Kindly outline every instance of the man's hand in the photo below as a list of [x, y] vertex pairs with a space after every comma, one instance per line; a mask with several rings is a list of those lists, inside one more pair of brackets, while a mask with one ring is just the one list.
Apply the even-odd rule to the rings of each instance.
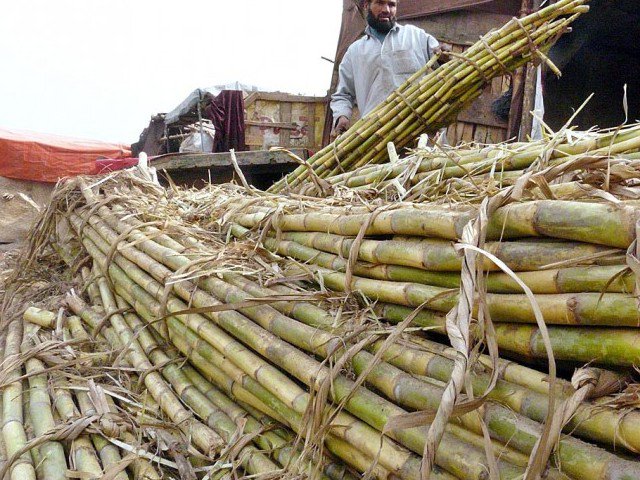
[[440, 56], [439, 60], [439, 64], [447, 63], [451, 58], [450, 52], [452, 52], [452, 47], [448, 44], [441, 43], [436, 49], [434, 53], [439, 54]]
[[337, 121], [333, 130], [330, 135], [332, 141], [347, 130], [350, 125], [350, 120], [345, 116], [340, 116]]

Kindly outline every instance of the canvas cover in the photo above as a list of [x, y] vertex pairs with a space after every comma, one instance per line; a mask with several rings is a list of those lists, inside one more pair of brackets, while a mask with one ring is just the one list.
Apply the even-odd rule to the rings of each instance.
[[259, 91], [259, 87], [254, 85], [244, 84], [236, 81], [228, 84], [204, 88], [199, 88], [190, 93], [179, 105], [165, 115], [165, 124], [170, 125], [180, 120], [180, 117], [188, 114], [196, 108], [198, 102], [207, 95], [217, 97], [221, 92], [226, 90], [231, 91], [240, 91], [246, 94]]
[[101, 159], [122, 159], [130, 156], [131, 152], [129, 146], [98, 141], [79, 139], [67, 137], [0, 128], [0, 176], [15, 179], [45, 182], [55, 182], [64, 177], [86, 174], [99, 174], [100, 167], [97, 161]]

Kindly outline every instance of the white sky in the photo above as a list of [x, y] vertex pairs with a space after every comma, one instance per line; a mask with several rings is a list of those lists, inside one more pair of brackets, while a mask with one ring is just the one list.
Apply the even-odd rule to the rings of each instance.
[[0, 127], [126, 143], [135, 142], [153, 114], [172, 110], [195, 88], [237, 81], [258, 86], [264, 89], [323, 96], [329, 88], [332, 65], [319, 57], [334, 58], [340, 28], [342, 0], [181, 0], [19, 0], [3, 2], [0, 18]]

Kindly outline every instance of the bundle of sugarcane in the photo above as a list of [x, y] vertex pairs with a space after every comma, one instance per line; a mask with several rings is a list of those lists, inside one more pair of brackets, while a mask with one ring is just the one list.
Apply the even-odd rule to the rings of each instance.
[[[31, 308], [26, 311], [24, 325], [21, 317], [15, 318], [3, 329], [2, 348], [3, 355], [2, 374], [6, 382], [2, 392], [3, 426], [1, 440], [2, 462], [0, 466], [0, 477], [15, 479], [36, 479], [101, 478], [158, 480], [162, 477], [148, 459], [159, 459], [151, 453], [138, 453], [139, 438], [134, 434], [142, 431], [135, 419], [143, 407], [129, 390], [114, 382], [111, 370], [104, 363], [105, 359], [116, 357], [112, 352], [88, 351], [80, 346], [89, 346], [89, 337], [76, 317], [70, 317], [68, 323], [56, 314]], [[49, 322], [49, 328], [57, 326], [59, 335], [37, 332], [32, 322]], [[162, 420], [153, 415], [155, 407], [147, 402], [144, 406], [148, 420], [160, 425]], [[166, 439], [172, 439], [174, 427], [162, 427], [166, 432]], [[125, 380], [129, 372], [119, 371], [120, 380]]]
[[542, 60], [550, 63], [545, 54], [561, 34], [565, 32], [572, 21], [587, 10], [586, 0], [562, 0], [521, 19], [514, 19], [498, 30], [490, 32], [462, 55], [455, 55], [452, 60], [434, 70], [437, 56], [395, 91], [379, 106], [357, 122], [346, 132], [329, 145], [310, 158], [308, 162], [271, 187], [270, 191], [277, 192], [302, 187], [312, 178], [325, 178], [372, 163], [382, 163], [387, 161], [387, 143], [392, 140], [398, 148], [403, 148], [425, 131], [435, 132], [441, 127], [448, 124], [462, 108], [480, 95], [485, 85], [493, 78], [513, 71], [530, 60]]
[[[5, 421], [0, 446], [3, 454], [0, 477], [16, 479], [100, 478], [153, 480], [176, 474], [182, 479], [240, 477], [247, 474], [264, 478], [282, 478], [286, 466], [292, 473], [325, 479], [352, 480], [347, 467], [326, 457], [321, 462], [301, 461], [303, 453], [284, 426], [275, 429], [275, 421], [239, 400], [233, 401], [228, 395], [243, 395], [232, 388], [225, 393], [200, 374], [142, 323], [136, 313], [125, 307], [124, 301], [110, 290], [104, 277], [90, 276], [85, 268], [90, 306], [73, 293], [66, 299], [68, 309], [79, 315], [75, 316], [28, 307], [24, 314], [24, 324], [19, 317], [11, 322], [7, 331], [3, 373], [9, 384], [3, 393]], [[162, 477], [148, 459], [161, 468]], [[30, 406], [23, 413], [22, 402]]]
[[[212, 385], [294, 430], [306, 444], [302, 455], [316, 465], [325, 449], [359, 472], [368, 472], [378, 478], [420, 478], [420, 464], [428, 432], [424, 423], [407, 425], [400, 420], [413, 410], [435, 410], [440, 403], [447, 374], [453, 363], [445, 347], [428, 346], [421, 336], [398, 337], [384, 328], [371, 332], [371, 324], [358, 325], [362, 311], [356, 310], [351, 321], [337, 323], [329, 304], [315, 294], [300, 294], [284, 286], [271, 289], [261, 285], [259, 280], [269, 272], [256, 270], [279, 259], [267, 256], [262, 259], [250, 253], [255, 245], [251, 240], [226, 247], [222, 231], [218, 237], [204, 236], [201, 229], [169, 219], [189, 202], [130, 186], [126, 177], [121, 182], [105, 181], [99, 187], [108, 195], [103, 199], [79, 183], [69, 185], [47, 219], [41, 222], [39, 239], [54, 232], [50, 220], [57, 220], [57, 232], [71, 231], [81, 256], [88, 254], [103, 279], [98, 282], [111, 327], [121, 336], [127, 358], [136, 363], [157, 355], [159, 369], [169, 360], [157, 346], [169, 341]], [[459, 412], [447, 426], [435, 454], [436, 467], [431, 470], [431, 478], [486, 479], [487, 472], [507, 480], [532, 475], [527, 467], [530, 454], [540, 451], [535, 442], [544, 431], [539, 419], [550, 416], [550, 397], [564, 404], [604, 380], [603, 372], [593, 370], [589, 376], [592, 387], [580, 384], [578, 390], [558, 383], [545, 393], [527, 386], [527, 376], [540, 380], [541, 376], [528, 370], [521, 379], [514, 373], [523, 369], [505, 367], [497, 388], [490, 386], [498, 372], [494, 365], [474, 376], [473, 389], [491, 396], [481, 411]], [[640, 474], [640, 465], [569, 435], [562, 435], [548, 471], [549, 478], [632, 478]], [[584, 438], [637, 453], [637, 417], [578, 400], [576, 415], [579, 424], [567, 426]], [[199, 418], [209, 418], [209, 412], [187, 396], [193, 389], [173, 386]], [[89, 319], [86, 308], [70, 298], [69, 307], [95, 328], [101, 323]], [[74, 245], [66, 238], [57, 242], [60, 252]], [[371, 228], [382, 228], [374, 219]], [[343, 309], [343, 320], [351, 316]], [[238, 274], [251, 269], [255, 274]], [[133, 310], [121, 314], [127, 305]]]
[[[626, 251], [635, 239], [635, 224], [639, 210], [636, 204], [609, 205], [600, 203], [543, 200], [512, 204], [497, 210], [489, 221], [487, 250], [514, 272], [534, 294], [553, 339], [555, 358], [615, 365], [635, 365], [640, 360], [640, 332], [637, 328], [640, 317], [634, 293], [636, 279], [626, 264]], [[266, 248], [310, 266], [326, 287], [339, 291], [360, 291], [371, 300], [408, 307], [404, 310], [384, 309], [380, 311], [408, 312], [424, 304], [429, 311], [440, 312], [429, 326], [442, 328], [445, 314], [457, 304], [463, 260], [451, 242], [460, 237], [463, 228], [473, 215], [470, 208], [427, 205], [396, 205], [367, 214], [354, 214], [348, 211], [286, 213], [263, 210], [254, 203], [248, 208], [254, 212], [233, 214], [232, 234], [242, 237], [250, 229], [266, 224], [273, 228], [262, 231], [260, 239]], [[502, 270], [494, 260], [486, 259], [483, 268], [488, 271], [486, 301], [492, 321], [501, 323], [500, 347], [528, 356], [544, 356], [544, 348], [535, 341], [540, 331], [525, 324], [536, 324], [535, 310], [517, 281]]]
[[[622, 128], [598, 132], [578, 132], [564, 130], [544, 141], [486, 146], [436, 147], [420, 147], [410, 155], [391, 164], [367, 166], [327, 179], [333, 187], [348, 187], [360, 191], [370, 189], [377, 196], [383, 196], [389, 200], [432, 201], [447, 195], [451, 198], [454, 193], [461, 194], [465, 186], [470, 192], [469, 197], [481, 198], [489, 194], [482, 187], [490, 183], [495, 191], [504, 186], [512, 184], [525, 173], [539, 171], [545, 168], [581, 163], [585, 166], [581, 173], [597, 170], [603, 171], [603, 165], [613, 165], [610, 183], [616, 183], [616, 176], [626, 180], [637, 177], [637, 167], [640, 156], [640, 126]], [[568, 184], [568, 178], [563, 178], [562, 184], [550, 186], [555, 195], [567, 196], [576, 193]], [[638, 194], [636, 185], [613, 192], [621, 195]], [[306, 193], [321, 194], [325, 192], [309, 189]]]

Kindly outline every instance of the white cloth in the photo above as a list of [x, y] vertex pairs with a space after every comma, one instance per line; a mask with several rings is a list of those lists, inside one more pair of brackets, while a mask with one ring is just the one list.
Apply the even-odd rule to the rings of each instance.
[[336, 92], [332, 95], [331, 106], [334, 122], [341, 116], [351, 117], [353, 106], [357, 105], [363, 117], [383, 101], [397, 88], [430, 60], [439, 44], [437, 40], [423, 30], [411, 25], [400, 25], [396, 24], [381, 43], [372, 33], [371, 27], [367, 26], [365, 35], [350, 46], [344, 56], [339, 68], [339, 82]]

